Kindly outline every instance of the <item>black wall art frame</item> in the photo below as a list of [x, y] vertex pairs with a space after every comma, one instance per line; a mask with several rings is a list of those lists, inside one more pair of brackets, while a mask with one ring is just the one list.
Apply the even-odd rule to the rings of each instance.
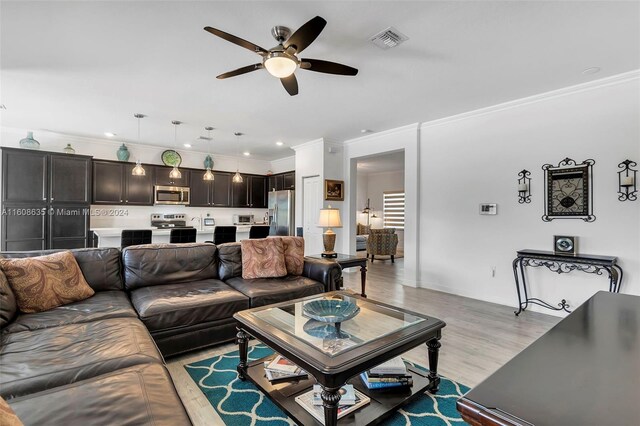
[[546, 222], [556, 219], [581, 219], [587, 222], [593, 222], [597, 218], [593, 215], [592, 178], [592, 170], [595, 163], [594, 159], [588, 159], [578, 164], [573, 159], [565, 158], [556, 166], [549, 164], [543, 165], [545, 184], [545, 208], [542, 220]]

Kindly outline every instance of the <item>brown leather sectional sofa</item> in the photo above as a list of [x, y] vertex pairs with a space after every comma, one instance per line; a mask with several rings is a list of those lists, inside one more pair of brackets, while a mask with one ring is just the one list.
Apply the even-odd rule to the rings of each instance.
[[[128, 247], [121, 252], [117, 249], [81, 249], [72, 251], [87, 281], [96, 293], [91, 298], [40, 313], [24, 314], [18, 312], [13, 295], [5, 280], [0, 280], [0, 394], [16, 412], [25, 425], [123, 425], [127, 424], [182, 425], [191, 423], [164, 364], [164, 357], [234, 339], [235, 325], [231, 315], [239, 310], [323, 292], [335, 289], [342, 272], [336, 263], [306, 259], [303, 276], [253, 280], [242, 280], [241, 251], [238, 242], [217, 247], [211, 244], [155, 245]], [[0, 254], [6, 258], [36, 256], [52, 252], [4, 252]]]

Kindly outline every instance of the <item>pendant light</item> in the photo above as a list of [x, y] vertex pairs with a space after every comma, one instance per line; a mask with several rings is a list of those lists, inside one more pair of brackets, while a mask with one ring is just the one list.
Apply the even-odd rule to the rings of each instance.
[[[174, 165], [174, 166], [170, 173], [169, 172], [169, 177], [172, 179], [180, 179], [182, 175], [177, 165]], [[177, 147], [177, 126], [183, 123], [180, 121], [175, 120], [171, 122], [174, 126], [174, 151]]]
[[[203, 180], [206, 181], [212, 181], [215, 179], [214, 175], [211, 170], [211, 167], [207, 167], [205, 172], [203, 176]], [[210, 158], [211, 154], [211, 132], [214, 128], [210, 126], [204, 127], [206, 128], [204, 129], [208, 131], [208, 155]]]
[[239, 132], [234, 133], [237, 138], [237, 168], [236, 172], [233, 177], [232, 180], [233, 183], [242, 183], [244, 178], [240, 175], [239, 170], [239, 165], [240, 145], [240, 136], [243, 134]]
[[[147, 175], [145, 170], [141, 164], [141, 160], [139, 158], [136, 162], [136, 166], [132, 169], [132, 175], [135, 176], [143, 176]], [[140, 119], [145, 117], [145, 115], [138, 113], [137, 113], [133, 115], [137, 119], [138, 133], [138, 144], [140, 144]]]

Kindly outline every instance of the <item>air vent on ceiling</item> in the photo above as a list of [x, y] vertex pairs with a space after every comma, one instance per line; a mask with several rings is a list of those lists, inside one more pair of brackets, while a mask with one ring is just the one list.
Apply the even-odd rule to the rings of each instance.
[[212, 139], [212, 138], [205, 136], [199, 136], [198, 139], [200, 140], [211, 141]]
[[393, 27], [389, 27], [371, 37], [370, 36], [370, 41], [375, 45], [381, 49], [386, 50], [397, 46], [410, 38], [403, 34]]

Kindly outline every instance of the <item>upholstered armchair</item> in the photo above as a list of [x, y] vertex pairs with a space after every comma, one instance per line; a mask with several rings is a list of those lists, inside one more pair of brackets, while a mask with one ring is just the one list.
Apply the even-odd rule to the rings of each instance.
[[370, 229], [367, 241], [367, 259], [370, 254], [372, 263], [375, 255], [390, 255], [392, 263], [394, 263], [394, 259], [398, 243], [398, 236], [393, 228], [389, 228], [385, 229]]

